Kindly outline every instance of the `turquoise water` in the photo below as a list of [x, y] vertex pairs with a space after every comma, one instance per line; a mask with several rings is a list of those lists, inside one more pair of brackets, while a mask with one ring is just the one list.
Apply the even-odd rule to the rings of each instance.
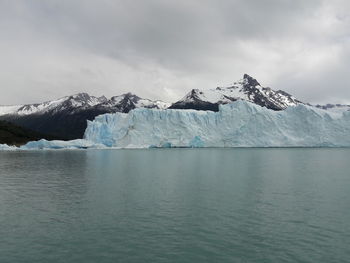
[[11, 152], [0, 152], [0, 262], [188, 262], [350, 262], [350, 149], [295, 149], [168, 149]]

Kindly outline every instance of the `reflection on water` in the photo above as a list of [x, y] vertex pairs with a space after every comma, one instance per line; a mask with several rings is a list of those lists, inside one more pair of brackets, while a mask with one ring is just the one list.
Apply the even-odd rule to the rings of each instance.
[[347, 262], [350, 257], [350, 176], [349, 149], [296, 149], [167, 149], [133, 150], [46, 151], [24, 152], [0, 152], [0, 262], [227, 262]]

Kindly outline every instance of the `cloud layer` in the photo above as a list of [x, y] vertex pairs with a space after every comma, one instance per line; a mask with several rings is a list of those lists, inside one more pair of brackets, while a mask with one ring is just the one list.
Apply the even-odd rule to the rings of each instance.
[[0, 93], [0, 104], [32, 103], [80, 92], [110, 96], [130, 91], [147, 98], [176, 101], [192, 88], [206, 89], [230, 84], [247, 73], [257, 78], [263, 85], [287, 91], [303, 101], [314, 103], [350, 103], [350, 2], [346, 0], [205, 0], [198, 1], [186, 0], [169, 1], [165, 0], [122, 1], [118, 0], [32, 0], [0, 0]]

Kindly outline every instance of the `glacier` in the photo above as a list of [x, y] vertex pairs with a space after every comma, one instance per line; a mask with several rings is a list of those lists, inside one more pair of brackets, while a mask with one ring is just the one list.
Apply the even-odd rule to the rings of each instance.
[[84, 137], [84, 139], [69, 141], [50, 141], [42, 140], [35, 142], [30, 142], [18, 149], [24, 150], [41, 149], [70, 149], [107, 148], [111, 147], [120, 148], [150, 148], [192, 147], [196, 148], [203, 147], [350, 147], [350, 111], [338, 112], [333, 112], [302, 104], [290, 107], [282, 111], [274, 111], [243, 100], [239, 100], [230, 104], [220, 105], [218, 112], [206, 111], [168, 109], [166, 110], [156, 109], [138, 108], [126, 113], [103, 114], [88, 122]]
[[121, 113], [100, 115], [96, 117], [94, 121], [89, 121], [85, 134], [85, 139], [111, 147], [132, 148], [163, 147], [323, 147], [345, 147], [350, 146], [350, 111], [336, 113], [301, 104], [286, 109], [282, 111], [274, 111], [240, 99], [232, 104], [220, 105], [219, 112], [187, 110], [175, 110], [135, 109], [127, 114]]

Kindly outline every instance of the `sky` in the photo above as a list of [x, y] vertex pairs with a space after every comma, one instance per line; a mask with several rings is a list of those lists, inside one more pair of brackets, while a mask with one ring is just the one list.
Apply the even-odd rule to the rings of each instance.
[[132, 92], [142, 97], [173, 102], [181, 98], [193, 88], [206, 89], [229, 85], [238, 80], [246, 73], [257, 79], [261, 85], [286, 91], [304, 102], [317, 103], [350, 103], [350, 0], [344, 0], [155, 0], [0, 0], [0, 104], [5, 105], [41, 102], [85, 91], [91, 95], [109, 97], [128, 92]]

